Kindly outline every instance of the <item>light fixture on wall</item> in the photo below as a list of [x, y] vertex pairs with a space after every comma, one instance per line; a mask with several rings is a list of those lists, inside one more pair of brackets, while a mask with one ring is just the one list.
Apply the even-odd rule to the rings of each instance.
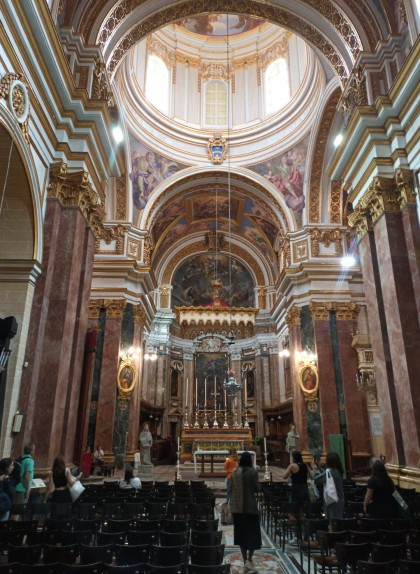
[[304, 349], [304, 350], [296, 352], [296, 358], [299, 363], [311, 365], [316, 365], [317, 363], [317, 354], [312, 351], [308, 349]]
[[279, 356], [282, 358], [290, 357], [290, 353], [289, 349], [286, 348], [279, 352]]

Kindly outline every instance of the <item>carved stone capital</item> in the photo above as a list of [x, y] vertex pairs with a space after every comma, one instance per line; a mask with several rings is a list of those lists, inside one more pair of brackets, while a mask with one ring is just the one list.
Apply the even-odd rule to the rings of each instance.
[[416, 193], [414, 189], [414, 182], [413, 173], [411, 170], [399, 168], [395, 171], [395, 180], [397, 184], [399, 193], [398, 201], [402, 209], [408, 204], [416, 204]]
[[333, 307], [336, 313], [336, 319], [339, 321], [357, 321], [358, 316], [360, 309], [359, 305], [353, 302], [343, 303], [334, 303]]
[[89, 309], [88, 313], [89, 318], [99, 318], [101, 309], [105, 307], [104, 299], [90, 299], [89, 304]]
[[350, 227], [355, 229], [359, 242], [366, 235], [370, 228], [370, 222], [364, 210], [357, 206], [353, 213], [350, 214], [348, 218], [348, 224]]
[[161, 308], [169, 308], [169, 303], [170, 293], [172, 289], [172, 285], [161, 285], [160, 288], [160, 304]]
[[332, 308], [332, 303], [328, 302], [310, 302], [309, 307], [313, 321], [329, 321], [329, 313]]
[[103, 226], [103, 221], [105, 217], [105, 213], [97, 195], [91, 186], [87, 172], [83, 171], [68, 173], [66, 162], [59, 162], [50, 166], [50, 180], [48, 186], [48, 197], [58, 199], [63, 206], [78, 206], [91, 229], [97, 238]]
[[380, 176], [375, 176], [365, 195], [361, 198], [361, 207], [370, 212], [371, 218], [373, 223], [385, 212], [392, 212], [399, 211], [400, 207], [398, 193], [398, 188], [394, 180]]
[[122, 319], [123, 317], [126, 304], [126, 300], [117, 300], [107, 299], [104, 301], [104, 305], [106, 308], [106, 315], [107, 319]]
[[134, 321], [135, 323], [140, 325], [141, 326], [145, 325], [147, 316], [145, 310], [144, 310], [142, 305], [136, 305], [134, 308]]
[[123, 238], [125, 233], [125, 227], [117, 225], [113, 226], [106, 227], [104, 226], [98, 229], [97, 238], [98, 239], [104, 240], [107, 245], [108, 245], [114, 240], [118, 238]]
[[291, 308], [286, 315], [285, 320], [288, 326], [289, 330], [293, 329], [293, 327], [298, 326], [300, 326], [301, 322], [300, 318], [301, 308], [296, 306], [291, 307]]

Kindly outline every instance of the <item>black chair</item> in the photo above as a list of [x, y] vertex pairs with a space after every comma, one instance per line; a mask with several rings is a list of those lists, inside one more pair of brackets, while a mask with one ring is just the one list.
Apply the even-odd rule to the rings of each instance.
[[98, 510], [97, 506], [98, 506], [96, 502], [78, 502], [75, 509], [78, 517], [84, 519], [94, 519], [97, 515]]
[[159, 530], [143, 531], [136, 531], [130, 530], [126, 532], [128, 544], [138, 545], [151, 544], [158, 544], [159, 540]]
[[[337, 542], [335, 544], [335, 550], [338, 562], [344, 567], [346, 571], [354, 572], [359, 560], [366, 561], [368, 560], [370, 552], [370, 542], [357, 544]], [[351, 570], [347, 570], [349, 566]]]
[[407, 550], [411, 559], [414, 560], [419, 561], [420, 559], [420, 544], [415, 544], [410, 542], [407, 546]]
[[191, 532], [191, 544], [198, 546], [211, 546], [220, 545], [223, 535], [223, 531], [218, 531], [204, 532], [193, 530]]
[[117, 533], [103, 532], [99, 531], [96, 535], [97, 543], [98, 545], [117, 544], [125, 544], [126, 532], [115, 532]]
[[378, 563], [363, 561], [359, 561], [357, 565], [357, 574], [395, 574], [397, 571], [397, 567], [395, 561], [382, 562]]
[[105, 566], [100, 562], [92, 564], [83, 564], [65, 565], [65, 570], [63, 570], [66, 574], [74, 572], [80, 574], [103, 574]]
[[93, 538], [93, 534], [92, 530], [77, 530], [67, 531], [63, 530], [62, 533], [62, 541], [68, 544], [83, 544], [88, 545], [92, 543]]
[[124, 512], [124, 516], [127, 518], [141, 518], [144, 514], [144, 502], [134, 501], [125, 501], [123, 506]]
[[371, 558], [373, 562], [390, 562], [388, 561], [398, 562], [399, 559], [407, 559], [406, 546], [404, 543], [398, 544], [386, 544], [372, 543], [371, 548]]
[[111, 563], [113, 559], [113, 551], [114, 545], [112, 544], [93, 546], [81, 544], [80, 549], [80, 560], [82, 564], [90, 564], [100, 562], [107, 564]]
[[186, 564], [181, 564], [169, 566], [166, 565], [162, 566], [151, 564], [146, 564], [146, 572], [149, 574], [186, 574], [187, 570]]
[[214, 504], [210, 502], [206, 502], [204, 503], [194, 503], [190, 505], [190, 510], [192, 520], [198, 519], [203, 520], [214, 520]]
[[62, 535], [63, 531], [55, 530], [49, 530], [47, 531], [32, 531], [27, 534], [26, 543], [28, 545], [32, 545], [39, 544], [43, 545], [47, 544], [54, 545], [58, 544], [62, 542]]
[[162, 520], [154, 519], [141, 519], [143, 520], [138, 520], [135, 522], [135, 526], [132, 530], [145, 531], [161, 530]]
[[117, 519], [122, 517], [123, 513], [124, 501], [111, 501], [107, 500], [102, 502], [101, 507], [101, 513], [103, 518], [108, 519]]
[[207, 566], [203, 565], [189, 564], [188, 567], [188, 574], [228, 574], [231, 572], [231, 568], [230, 564], [226, 564], [214, 566]]
[[221, 565], [223, 561], [225, 545], [221, 544], [213, 546], [197, 546], [191, 543], [190, 548], [191, 563], [198, 565], [203, 565], [212, 566]]
[[190, 529], [190, 524], [188, 520], [166, 519], [161, 523], [161, 529], [167, 532], [184, 532]]
[[63, 569], [63, 565], [59, 563], [53, 563], [51, 564], [39, 564], [33, 565], [21, 564], [17, 564], [18, 568], [17, 573], [20, 574], [62, 574], [64, 570]]
[[180, 564], [185, 564], [187, 560], [188, 554], [188, 548], [186, 545], [182, 546], [165, 546], [151, 545], [150, 562], [151, 565], [167, 567], [172, 566], [176, 566]]
[[30, 517], [30, 508], [29, 503], [23, 503], [19, 504], [13, 503], [11, 507], [10, 514], [10, 516], [19, 516], [23, 519], [21, 520], [29, 519]]
[[165, 518], [167, 513], [167, 507], [168, 503], [165, 501], [158, 502], [146, 501], [144, 507], [147, 518], [152, 519], [159, 519], [161, 520]]
[[334, 551], [335, 545], [338, 542], [346, 542], [348, 536], [346, 531], [336, 532], [318, 531], [317, 536], [320, 549], [320, 555], [312, 556], [312, 560], [321, 567], [322, 574], [325, 574], [327, 568], [330, 573], [334, 569], [340, 572], [341, 565]]
[[147, 563], [149, 559], [149, 545], [118, 545], [118, 544], [114, 546], [116, 560], [116, 564], [121, 566], [128, 565], [134, 565], [140, 563]]
[[400, 560], [399, 563], [399, 574], [418, 574], [420, 571], [420, 561], [414, 560]]
[[47, 518], [44, 525], [44, 530], [73, 530], [73, 520], [70, 518], [64, 518], [60, 519], [54, 518]]
[[64, 519], [72, 517], [72, 512], [73, 506], [71, 502], [67, 503], [59, 502], [51, 502], [51, 517], [54, 519]]
[[18, 562], [21, 564], [36, 564], [40, 559], [42, 550], [42, 546], [38, 544], [27, 546], [16, 546], [12, 544], [8, 544], [8, 563]]
[[20, 574], [20, 565], [19, 564], [14, 562], [15, 563], [0, 564], [0, 574]]
[[379, 529], [377, 532], [377, 539], [380, 544], [406, 544], [408, 535], [408, 530], [383, 530]]
[[167, 517], [174, 519], [182, 519], [187, 520], [190, 516], [190, 503], [186, 502], [169, 502], [167, 509]]
[[101, 520], [99, 519], [93, 519], [77, 518], [75, 519], [74, 520], [74, 529], [77, 530], [83, 531], [84, 530], [90, 530], [95, 533], [100, 530], [101, 524]]
[[386, 523], [387, 522], [383, 519], [377, 519], [373, 518], [363, 517], [360, 521], [360, 530], [365, 531], [370, 531], [382, 529], [385, 529]]
[[163, 546], [177, 546], [188, 545], [189, 541], [189, 535], [190, 535], [189, 531], [181, 532], [166, 532], [161, 530], [159, 534], [160, 540], [160, 544]]
[[74, 564], [78, 556], [80, 551], [79, 544], [75, 544], [56, 546], [45, 544], [43, 548], [43, 560], [46, 564], [50, 563], [61, 562], [67, 564]]
[[354, 517], [350, 517], [352, 518], [348, 518], [332, 519], [331, 521], [332, 531], [342, 531], [357, 530], [358, 526], [358, 519]]
[[214, 531], [218, 531], [219, 519], [206, 520], [202, 520], [200, 519], [198, 520], [193, 520], [191, 523], [191, 530], [202, 531], [207, 532]]
[[301, 526], [302, 530], [302, 537], [299, 542], [300, 562], [301, 569], [303, 572], [303, 557], [307, 556], [307, 573], [310, 574], [311, 568], [311, 555], [320, 553], [320, 547], [317, 536], [317, 532], [321, 530], [325, 532], [328, 528], [328, 519], [310, 519], [306, 518], [302, 522]]
[[143, 564], [128, 565], [126, 566], [111, 565], [103, 564], [104, 568], [103, 573], [106, 574], [146, 574], [147, 570], [145, 565]]
[[40, 522], [36, 519], [32, 520], [31, 518], [31, 520], [9, 521], [9, 529], [12, 530], [25, 530], [26, 532], [35, 531], [38, 529], [38, 522]]
[[349, 537], [349, 542], [355, 544], [368, 542], [370, 543], [377, 542], [377, 531], [373, 530], [368, 532], [360, 531], [356, 530], [356, 531], [351, 530], [348, 531]]
[[106, 523], [106, 532], [121, 532], [135, 528], [134, 527], [135, 521], [128, 519], [109, 519]]
[[25, 530], [0, 530], [0, 548], [3, 552], [7, 547], [10, 544], [17, 546], [23, 545], [23, 541], [26, 534]]

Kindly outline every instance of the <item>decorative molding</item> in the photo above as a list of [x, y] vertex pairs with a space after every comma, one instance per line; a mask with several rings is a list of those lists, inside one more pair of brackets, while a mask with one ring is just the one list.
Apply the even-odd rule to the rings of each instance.
[[118, 225], [113, 226], [105, 226], [101, 227], [98, 231], [97, 238], [99, 240], [103, 240], [108, 246], [113, 241], [119, 238], [124, 238], [125, 232], [125, 227]]
[[298, 326], [300, 326], [301, 322], [300, 318], [301, 308], [296, 306], [292, 306], [286, 315], [285, 320], [288, 326], [289, 330], [289, 331], [293, 329], [293, 327]]
[[309, 195], [309, 223], [320, 223], [321, 211], [322, 181], [324, 170], [324, 160], [325, 152], [331, 128], [336, 112], [337, 105], [341, 95], [341, 90], [337, 88], [330, 96], [324, 108], [317, 132], [316, 140], [316, 144], [313, 155], [308, 197]]
[[172, 285], [161, 285], [159, 289], [160, 289], [160, 307], [165, 309], [169, 308], [169, 304], [170, 294], [172, 289]]
[[105, 307], [105, 303], [104, 299], [90, 299], [89, 304], [88, 317], [90, 318], [94, 318], [98, 319], [100, 315], [100, 311]]
[[330, 222], [336, 224], [342, 224], [342, 201], [343, 197], [342, 182], [340, 181], [331, 181], [330, 190], [330, 197], [329, 210]]
[[143, 255], [142, 260], [144, 265], [148, 266], [151, 262], [151, 254], [152, 248], [150, 238], [148, 234], [144, 239], [143, 242]]
[[145, 311], [142, 305], [139, 304], [134, 306], [134, 322], [139, 325], [142, 326], [146, 324], [147, 316]]
[[366, 78], [364, 65], [360, 65], [354, 68], [353, 69], [344, 90], [341, 98], [339, 104], [343, 111], [344, 117], [344, 125], [348, 124], [353, 113], [358, 106], [368, 106], [368, 99], [366, 85]]
[[208, 158], [212, 163], [217, 165], [222, 163], [226, 158], [228, 146], [227, 141], [220, 133], [215, 133], [214, 136], [209, 139], [207, 146]]
[[106, 319], [122, 319], [123, 317], [126, 305], [126, 300], [117, 300], [107, 299], [103, 302], [106, 309]]
[[414, 187], [414, 176], [413, 171], [407, 169], [399, 168], [395, 172], [395, 180], [397, 184], [399, 192], [399, 196], [398, 199], [401, 209], [405, 207], [408, 204], [416, 204], [416, 193]]
[[257, 288], [258, 303], [259, 309], [265, 309], [266, 307], [266, 288], [264, 287]]
[[90, 228], [97, 238], [102, 231], [104, 218], [105, 218], [105, 212], [96, 193], [92, 188], [88, 178], [88, 172], [82, 171], [67, 173], [67, 164], [63, 162], [59, 162], [50, 166], [50, 179], [47, 190], [49, 198], [57, 199], [64, 206], [74, 206], [80, 209]]
[[336, 317], [337, 321], [357, 321], [360, 310], [360, 308], [358, 304], [352, 302], [344, 303], [333, 302], [333, 309], [336, 313]]
[[141, 250], [142, 242], [138, 240], [129, 237], [127, 241], [127, 256], [136, 260], [140, 260], [141, 254]]
[[361, 199], [360, 202], [361, 208], [369, 212], [373, 223], [385, 212], [394, 212], [400, 210], [399, 198], [398, 195], [399, 191], [396, 183], [394, 179], [386, 178], [379, 176], [375, 176], [367, 191]]
[[[320, 244], [322, 244], [328, 248], [330, 244], [335, 244], [335, 252], [332, 256], [336, 257], [340, 257], [343, 251], [342, 246], [342, 233], [339, 228], [331, 229], [324, 229], [314, 228], [310, 230], [311, 244], [311, 248], [312, 256], [317, 257], [320, 255]], [[324, 257], [327, 255], [321, 255]]]
[[325, 321], [329, 320], [329, 313], [333, 308], [332, 303], [328, 302], [311, 302], [309, 303], [309, 307], [313, 321]]
[[0, 79], [0, 98], [7, 100], [9, 109], [20, 128], [25, 141], [30, 146], [30, 139], [28, 127], [30, 112], [29, 94], [24, 75], [19, 73], [7, 73]]
[[127, 187], [126, 174], [124, 174], [116, 178], [116, 199], [115, 218], [118, 220], [126, 220], [127, 216]]
[[308, 259], [308, 243], [306, 239], [304, 239], [293, 244], [293, 258], [294, 262], [300, 262]]
[[348, 224], [350, 228], [354, 228], [356, 232], [359, 242], [366, 235], [371, 228], [371, 223], [365, 211], [361, 209], [359, 205], [357, 205], [353, 213], [348, 216]]

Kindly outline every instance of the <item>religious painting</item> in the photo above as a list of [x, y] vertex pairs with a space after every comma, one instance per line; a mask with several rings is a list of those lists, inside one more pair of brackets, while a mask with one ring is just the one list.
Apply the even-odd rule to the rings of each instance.
[[255, 306], [255, 283], [250, 273], [245, 266], [236, 259], [226, 255], [202, 254], [191, 257], [180, 266], [173, 276], [172, 305], [177, 306], [211, 306], [214, 302], [215, 293], [212, 285], [216, 277], [221, 284], [219, 296], [221, 306], [244, 307], [249, 308]]
[[134, 365], [129, 362], [122, 361], [119, 368], [117, 381], [119, 398], [124, 399], [129, 399], [134, 388], [135, 384], [135, 377], [136, 373]]
[[305, 170], [308, 140], [306, 137], [302, 142], [286, 152], [265, 162], [248, 167], [253, 171], [263, 176], [274, 185], [284, 198], [286, 205], [294, 212], [299, 228], [302, 224], [302, 213], [305, 206], [305, 201], [303, 184], [305, 177]]
[[154, 152], [130, 134], [131, 166], [131, 171], [129, 175], [132, 186], [133, 218], [133, 224], [138, 226], [140, 217], [148, 201], [150, 195], [157, 186], [160, 183], [187, 166], [174, 161]]
[[[206, 195], [206, 196], [193, 199], [191, 206], [191, 219], [194, 220], [204, 219], [225, 218], [229, 218], [229, 199], [227, 196], [219, 195], [216, 200], [215, 195]], [[230, 198], [230, 220], [236, 220], [238, 215], [239, 202], [238, 198]]]
[[177, 21], [176, 24], [188, 31], [196, 34], [208, 36], [220, 36], [235, 35], [247, 32], [256, 28], [264, 24], [264, 20], [249, 16], [219, 13], [217, 14], [200, 14], [188, 17]]
[[317, 400], [317, 395], [319, 383], [318, 372], [315, 366], [306, 364], [300, 369], [299, 380], [301, 389], [307, 400]]
[[220, 409], [224, 408], [224, 392], [223, 385], [227, 375], [228, 365], [228, 356], [224, 353], [197, 353], [195, 363], [195, 371], [196, 388], [194, 392], [194, 404], [199, 410], [203, 410], [205, 406], [207, 410], [214, 410], [216, 400], [216, 408]]

